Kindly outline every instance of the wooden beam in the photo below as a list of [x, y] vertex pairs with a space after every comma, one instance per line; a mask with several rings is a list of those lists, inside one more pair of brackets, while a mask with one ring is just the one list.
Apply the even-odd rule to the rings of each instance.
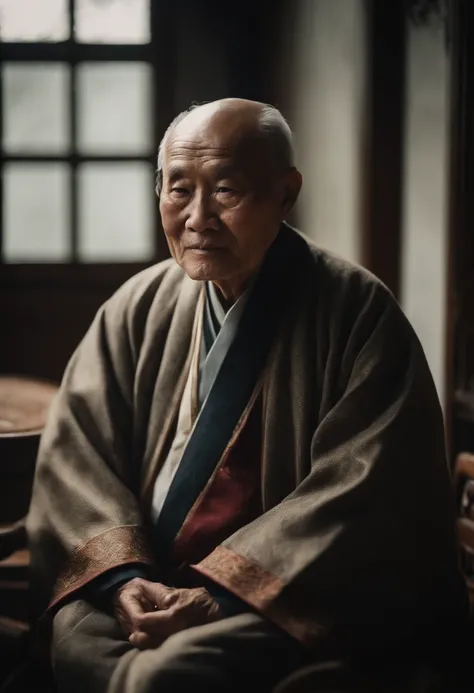
[[364, 162], [362, 193], [362, 241], [361, 256], [362, 264], [376, 275], [399, 297], [401, 273], [401, 241], [403, 150], [405, 96], [406, 24], [404, 3], [381, 0], [367, 0], [368, 24], [368, 79], [365, 122], [366, 128], [363, 158]]
[[448, 448], [452, 460], [466, 443], [474, 452], [474, 416], [471, 423], [471, 433], [467, 430], [468, 422], [461, 423], [460, 404], [473, 393], [474, 379], [474, 217], [474, 124], [472, 116], [474, 109], [474, 5], [471, 0], [451, 0], [449, 22], [449, 47], [451, 78], [450, 161], [448, 241], [447, 334], [446, 363], [446, 401], [445, 405]]

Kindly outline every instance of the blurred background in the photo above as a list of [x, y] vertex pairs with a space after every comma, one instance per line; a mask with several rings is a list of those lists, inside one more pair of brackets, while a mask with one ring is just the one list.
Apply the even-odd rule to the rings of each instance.
[[298, 165], [304, 176], [304, 190], [290, 221], [324, 247], [371, 270], [390, 287], [410, 319], [425, 349], [444, 411], [449, 458], [453, 468], [463, 569], [474, 601], [474, 0], [159, 0], [0, 0], [0, 399], [0, 682], [22, 657], [21, 645], [35, 619], [29, 600], [29, 557], [24, 519], [28, 511], [39, 436], [65, 366], [100, 305], [132, 274], [168, 256], [154, 193], [157, 147], [172, 117], [191, 104], [230, 96], [254, 99], [275, 104], [289, 120], [294, 132]]
[[192, 103], [234, 95], [269, 102], [280, 108], [294, 130], [298, 164], [306, 182], [292, 221], [320, 245], [369, 268], [391, 287], [411, 320], [426, 351], [444, 409], [452, 458], [462, 448], [474, 449], [474, 229], [472, 153], [474, 145], [474, 31], [472, 3], [468, 0], [244, 0], [234, 3], [199, 0], [0, 0], [1, 98], [0, 372], [59, 381], [68, 359], [100, 304], [131, 274], [167, 256], [153, 189], [157, 146], [172, 117]]

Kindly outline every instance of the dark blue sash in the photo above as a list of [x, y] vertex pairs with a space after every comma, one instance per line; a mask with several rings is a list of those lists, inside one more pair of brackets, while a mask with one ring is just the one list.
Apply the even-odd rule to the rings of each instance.
[[308, 248], [306, 244], [294, 231], [283, 225], [277, 238], [268, 251], [240, 321], [237, 333], [228, 351], [201, 412], [168, 493], [154, 531], [156, 549], [160, 557], [165, 557], [171, 551], [173, 543], [189, 512], [214, 471], [254, 390], [271, 347], [280, 318], [291, 298], [298, 270], [294, 255], [295, 246]]

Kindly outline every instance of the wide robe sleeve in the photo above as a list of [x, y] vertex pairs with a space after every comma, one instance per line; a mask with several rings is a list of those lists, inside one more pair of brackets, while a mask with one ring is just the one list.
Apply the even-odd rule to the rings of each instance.
[[[27, 524], [32, 564], [32, 584], [37, 607], [40, 612], [49, 604], [53, 606], [110, 568], [131, 564], [150, 564], [152, 559], [137, 500], [139, 465], [133, 445], [137, 414], [134, 409], [135, 395], [135, 374], [149, 306], [156, 292], [159, 281], [150, 281], [144, 273], [132, 279], [102, 306], [67, 367], [59, 393], [51, 409], [47, 425], [41, 439], [30, 510]], [[157, 342], [155, 351], [160, 352], [161, 345]]]
[[[384, 286], [375, 281], [363, 292], [356, 286], [348, 303], [335, 306], [325, 324], [317, 329], [316, 340], [302, 339], [286, 372], [289, 380], [302, 382], [301, 391], [313, 391], [315, 418], [304, 453], [308, 469], [292, 469], [295, 459], [287, 460], [293, 436], [304, 435], [305, 406], [296, 387], [292, 394], [277, 381], [286, 377], [277, 364], [268, 387], [263, 468], [264, 500], [281, 479], [295, 477], [294, 488], [278, 503], [269, 502], [263, 515], [231, 536], [193, 569], [221, 584], [308, 646], [334, 642], [339, 647], [375, 647], [433, 627], [438, 634], [451, 619], [455, 622], [465, 605], [463, 588], [456, 563], [453, 512], [449, 475], [445, 459], [443, 421], [438, 399], [421, 346], [396, 301]], [[324, 357], [317, 353], [318, 343]]]

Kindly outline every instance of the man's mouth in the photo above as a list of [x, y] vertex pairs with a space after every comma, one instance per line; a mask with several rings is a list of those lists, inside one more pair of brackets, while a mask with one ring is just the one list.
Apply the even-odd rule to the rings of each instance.
[[225, 249], [223, 247], [206, 245], [204, 246], [189, 246], [185, 249], [187, 250], [191, 250], [201, 252], [213, 252], [223, 250]]

